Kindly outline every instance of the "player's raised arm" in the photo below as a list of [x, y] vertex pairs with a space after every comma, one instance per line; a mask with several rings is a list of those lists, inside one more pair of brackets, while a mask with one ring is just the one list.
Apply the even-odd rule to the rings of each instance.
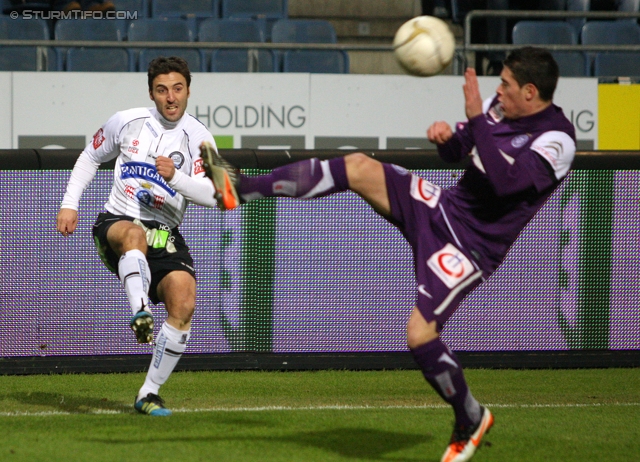
[[468, 119], [471, 119], [482, 114], [482, 100], [479, 89], [479, 86], [475, 69], [471, 68], [467, 68], [465, 72], [465, 83], [463, 86], [463, 90], [465, 98], [465, 112]]

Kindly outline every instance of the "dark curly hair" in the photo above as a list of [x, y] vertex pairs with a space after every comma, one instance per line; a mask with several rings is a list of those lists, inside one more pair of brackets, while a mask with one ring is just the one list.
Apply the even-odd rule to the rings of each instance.
[[175, 72], [179, 73], [185, 77], [188, 87], [190, 86], [191, 76], [187, 61], [179, 57], [175, 56], [167, 57], [161, 56], [152, 60], [149, 65], [148, 72], [148, 81], [149, 91], [152, 91], [153, 80], [159, 75]]

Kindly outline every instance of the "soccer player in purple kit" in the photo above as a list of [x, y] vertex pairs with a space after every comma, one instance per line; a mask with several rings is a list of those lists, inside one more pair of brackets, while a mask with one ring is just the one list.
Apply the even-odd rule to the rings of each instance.
[[221, 209], [230, 209], [241, 203], [267, 196], [311, 198], [346, 190], [355, 191], [380, 214], [399, 228], [412, 247], [417, 281], [417, 305], [410, 316], [407, 329], [408, 345], [426, 380], [453, 409], [456, 420], [450, 442], [441, 462], [463, 462], [471, 458], [494, 422], [492, 413], [474, 398], [468, 387], [458, 357], [439, 339], [441, 329], [465, 296], [494, 272], [521, 231], [569, 172], [576, 148], [574, 127], [552, 100], [559, 74], [557, 65], [550, 53], [542, 48], [524, 47], [513, 51], [505, 60], [496, 96], [482, 102], [475, 70], [467, 68], [463, 88], [467, 121], [457, 124], [455, 134], [447, 122], [435, 122], [428, 128], [427, 137], [437, 145], [439, 156], [453, 163], [469, 156], [470, 161], [457, 186], [445, 190], [397, 166], [381, 163], [359, 152], [326, 161], [311, 159], [276, 168], [269, 174], [256, 177], [244, 177], [205, 143], [201, 148], [205, 171], [216, 187], [216, 198]]

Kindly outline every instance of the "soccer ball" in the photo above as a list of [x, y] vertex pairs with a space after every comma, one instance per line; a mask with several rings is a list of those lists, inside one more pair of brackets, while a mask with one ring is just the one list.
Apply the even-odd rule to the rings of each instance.
[[455, 39], [447, 24], [440, 19], [432, 16], [418, 16], [404, 23], [396, 32], [393, 43], [394, 53], [399, 63], [408, 73], [419, 76], [431, 76], [439, 73], [449, 65], [453, 58], [455, 50]]

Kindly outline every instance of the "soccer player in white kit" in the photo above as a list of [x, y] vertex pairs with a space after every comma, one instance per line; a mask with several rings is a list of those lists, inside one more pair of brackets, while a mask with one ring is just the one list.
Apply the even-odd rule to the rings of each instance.
[[93, 228], [93, 236], [102, 262], [122, 280], [134, 316], [130, 324], [139, 343], [153, 343], [153, 318], [148, 302], [164, 302], [168, 315], [157, 336], [152, 359], [146, 378], [134, 401], [134, 408], [141, 413], [157, 416], [171, 415], [158, 394], [160, 386], [165, 383], [184, 351], [190, 335], [190, 325], [195, 306], [196, 289], [195, 270], [188, 248], [178, 230], [189, 202], [209, 207], [216, 206], [214, 186], [204, 175], [199, 145], [206, 142], [215, 147], [214, 139], [206, 127], [195, 118], [185, 113], [190, 92], [191, 77], [187, 62], [177, 57], [159, 57], [150, 63], [148, 71], [149, 94], [156, 108], [135, 108], [116, 113], [100, 128], [80, 155], [74, 167], [57, 218], [57, 229], [65, 237], [71, 235], [77, 226], [80, 197], [95, 175], [100, 164], [115, 158], [114, 183], [104, 213], [100, 214]]

